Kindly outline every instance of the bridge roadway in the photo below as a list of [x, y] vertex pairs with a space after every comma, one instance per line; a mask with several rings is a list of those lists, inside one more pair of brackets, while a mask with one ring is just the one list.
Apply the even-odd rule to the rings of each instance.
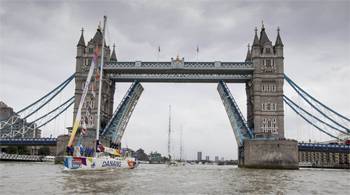
[[180, 59], [173, 59], [169, 62], [144, 62], [140, 61], [128, 62], [110, 62], [104, 66], [104, 71], [109, 74], [111, 79], [117, 82], [132, 82], [136, 80], [143, 82], [187, 82], [216, 83], [223, 79], [226, 82], [244, 83], [252, 78], [254, 67], [252, 62], [222, 62], [218, 61], [210, 62], [184, 62], [184, 58]]
[[[57, 138], [0, 138], [0, 145], [4, 146], [15, 145], [25, 145], [29, 146], [46, 145], [55, 146], [57, 143]], [[339, 152], [350, 153], [350, 145], [327, 144], [311, 143], [298, 143], [299, 152], [300, 151], [322, 151], [335, 152]]]
[[57, 142], [57, 139], [55, 138], [0, 138], [0, 146], [12, 146], [10, 145], [17, 146], [21, 145], [30, 146], [38, 146], [42, 145], [51, 146], [56, 146]]
[[324, 152], [329, 152], [346, 153], [350, 153], [350, 145], [336, 144], [328, 144], [310, 143], [298, 143], [298, 147], [299, 151], [307, 151]]

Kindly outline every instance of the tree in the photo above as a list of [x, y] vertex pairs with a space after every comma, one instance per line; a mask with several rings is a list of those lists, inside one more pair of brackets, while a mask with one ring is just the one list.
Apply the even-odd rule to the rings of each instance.
[[38, 154], [43, 156], [47, 156], [50, 155], [50, 150], [48, 146], [43, 146], [45, 147], [41, 147], [38, 151]]
[[135, 153], [135, 158], [137, 158], [139, 160], [144, 161], [148, 161], [149, 160], [148, 155], [144, 153], [144, 150], [140, 148], [141, 149], [138, 149]]
[[9, 154], [17, 154], [17, 147], [15, 146], [10, 146], [6, 148], [5, 152]]
[[27, 146], [18, 146], [18, 154], [23, 155], [30, 155], [30, 151], [25, 147]]

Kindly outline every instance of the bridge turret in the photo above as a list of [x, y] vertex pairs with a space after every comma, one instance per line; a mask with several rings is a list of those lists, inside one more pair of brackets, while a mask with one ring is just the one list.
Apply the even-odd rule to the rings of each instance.
[[284, 46], [280, 36], [280, 29], [278, 26], [277, 31], [277, 36], [274, 47], [275, 51], [275, 55], [279, 57], [283, 57], [283, 48]]
[[265, 28], [263, 23], [262, 22], [262, 27], [260, 33], [260, 40], [259, 40], [261, 48], [261, 54], [269, 56], [273, 55], [273, 50], [272, 43], [269, 39], [266, 33]]
[[248, 44], [248, 48], [246, 57], [245, 61], [247, 62], [252, 60], [251, 57], [252, 59], [250, 48], [250, 44]]
[[252, 46], [252, 50], [251, 52], [252, 58], [260, 56], [260, 44], [259, 39], [257, 33], [257, 27], [255, 27], [255, 33], [254, 40]]
[[115, 43], [113, 46], [113, 50], [110, 58], [110, 62], [117, 62], [117, 59], [115, 49]]
[[76, 64], [76, 72], [80, 72], [81, 70], [82, 65], [83, 67], [83, 55], [84, 57], [86, 47], [83, 32], [84, 34], [84, 30], [82, 27], [81, 31], [81, 35], [77, 45], [77, 49]]

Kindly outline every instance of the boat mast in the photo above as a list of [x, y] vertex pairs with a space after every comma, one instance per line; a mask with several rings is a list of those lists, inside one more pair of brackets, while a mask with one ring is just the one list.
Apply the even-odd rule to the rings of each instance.
[[183, 128], [181, 125], [180, 132], [180, 161], [184, 160], [183, 159], [182, 156], [183, 158]]
[[[102, 86], [103, 80], [102, 82], [103, 74], [103, 66], [104, 62], [105, 38], [105, 29], [107, 18], [108, 17], [104, 16], [103, 28], [102, 35], [102, 41], [101, 58], [100, 71], [99, 85], [98, 102], [97, 119], [96, 137], [96, 148], [99, 141], [100, 126], [100, 122], [101, 102], [101, 96]], [[97, 150], [96, 149], [95, 155], [97, 154]]]
[[168, 126], [169, 124], [168, 131], [168, 155], [170, 161], [171, 159], [170, 150], [171, 150], [170, 146], [171, 134], [171, 105], [169, 105], [169, 122]]

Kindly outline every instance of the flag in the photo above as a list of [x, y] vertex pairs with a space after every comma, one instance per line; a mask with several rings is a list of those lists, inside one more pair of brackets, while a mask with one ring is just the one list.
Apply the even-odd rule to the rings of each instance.
[[158, 46], [158, 52], [160, 52], [160, 46]]
[[199, 53], [199, 46], [197, 44], [196, 52]]
[[95, 81], [99, 81], [100, 77], [100, 72], [98, 68], [96, 70], [96, 74]]

